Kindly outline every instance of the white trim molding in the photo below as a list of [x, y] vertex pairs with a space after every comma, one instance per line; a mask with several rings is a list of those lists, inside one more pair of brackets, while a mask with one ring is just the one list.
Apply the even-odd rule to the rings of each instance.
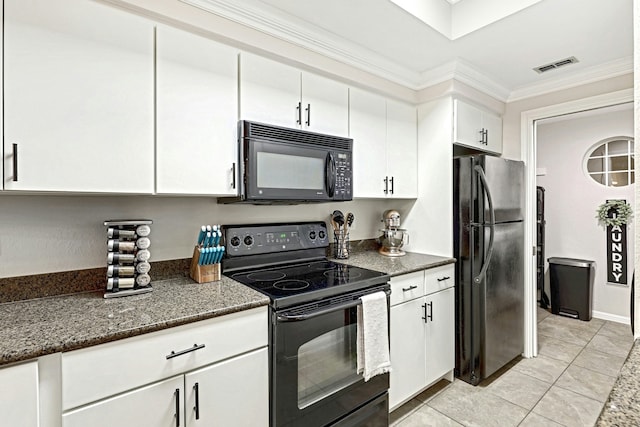
[[[609, 313], [597, 311], [593, 310], [595, 311], [592, 311], [592, 317], [600, 319], [615, 322], [628, 325], [630, 326], [630, 317], [615, 315]], [[631, 331], [630, 328], [629, 331]]]

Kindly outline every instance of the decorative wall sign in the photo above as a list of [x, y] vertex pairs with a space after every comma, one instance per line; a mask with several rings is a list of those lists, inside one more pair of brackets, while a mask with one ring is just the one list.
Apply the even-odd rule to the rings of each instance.
[[607, 282], [613, 284], [624, 285], [628, 285], [627, 262], [627, 223], [631, 215], [631, 211], [630, 207], [625, 200], [608, 200], [605, 204], [601, 205], [598, 211], [598, 217], [602, 223], [606, 224], [607, 242]]

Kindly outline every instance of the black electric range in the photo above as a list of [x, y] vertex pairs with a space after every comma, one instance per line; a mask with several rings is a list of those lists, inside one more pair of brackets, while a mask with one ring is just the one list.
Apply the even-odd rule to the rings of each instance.
[[330, 239], [325, 222], [224, 226], [227, 258], [223, 262], [223, 274], [233, 279], [269, 296], [273, 307], [278, 309], [322, 299], [341, 294], [372, 287], [386, 283], [390, 277], [384, 273], [328, 260], [325, 255]]

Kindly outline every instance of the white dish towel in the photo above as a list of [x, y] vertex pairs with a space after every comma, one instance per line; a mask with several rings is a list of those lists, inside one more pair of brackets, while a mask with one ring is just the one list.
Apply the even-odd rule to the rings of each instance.
[[358, 374], [363, 374], [365, 381], [367, 381], [374, 376], [391, 371], [391, 366], [389, 354], [389, 342], [387, 296], [383, 291], [365, 295], [361, 297], [362, 304], [357, 307], [357, 370]]

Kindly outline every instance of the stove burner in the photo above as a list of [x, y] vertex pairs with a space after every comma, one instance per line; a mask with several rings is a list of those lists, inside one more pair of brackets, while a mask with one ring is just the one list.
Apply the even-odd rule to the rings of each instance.
[[289, 279], [285, 280], [281, 280], [272, 285], [277, 289], [288, 291], [300, 290], [309, 287], [309, 282], [302, 280]]
[[337, 277], [343, 279], [347, 279], [352, 280], [357, 278], [363, 275], [359, 272], [340, 269], [336, 270], [337, 269], [331, 269], [329, 270], [324, 272], [323, 274], [327, 277]]
[[274, 281], [282, 279], [287, 276], [285, 273], [274, 271], [264, 271], [260, 272], [250, 273], [246, 276], [249, 280], [258, 281]]

